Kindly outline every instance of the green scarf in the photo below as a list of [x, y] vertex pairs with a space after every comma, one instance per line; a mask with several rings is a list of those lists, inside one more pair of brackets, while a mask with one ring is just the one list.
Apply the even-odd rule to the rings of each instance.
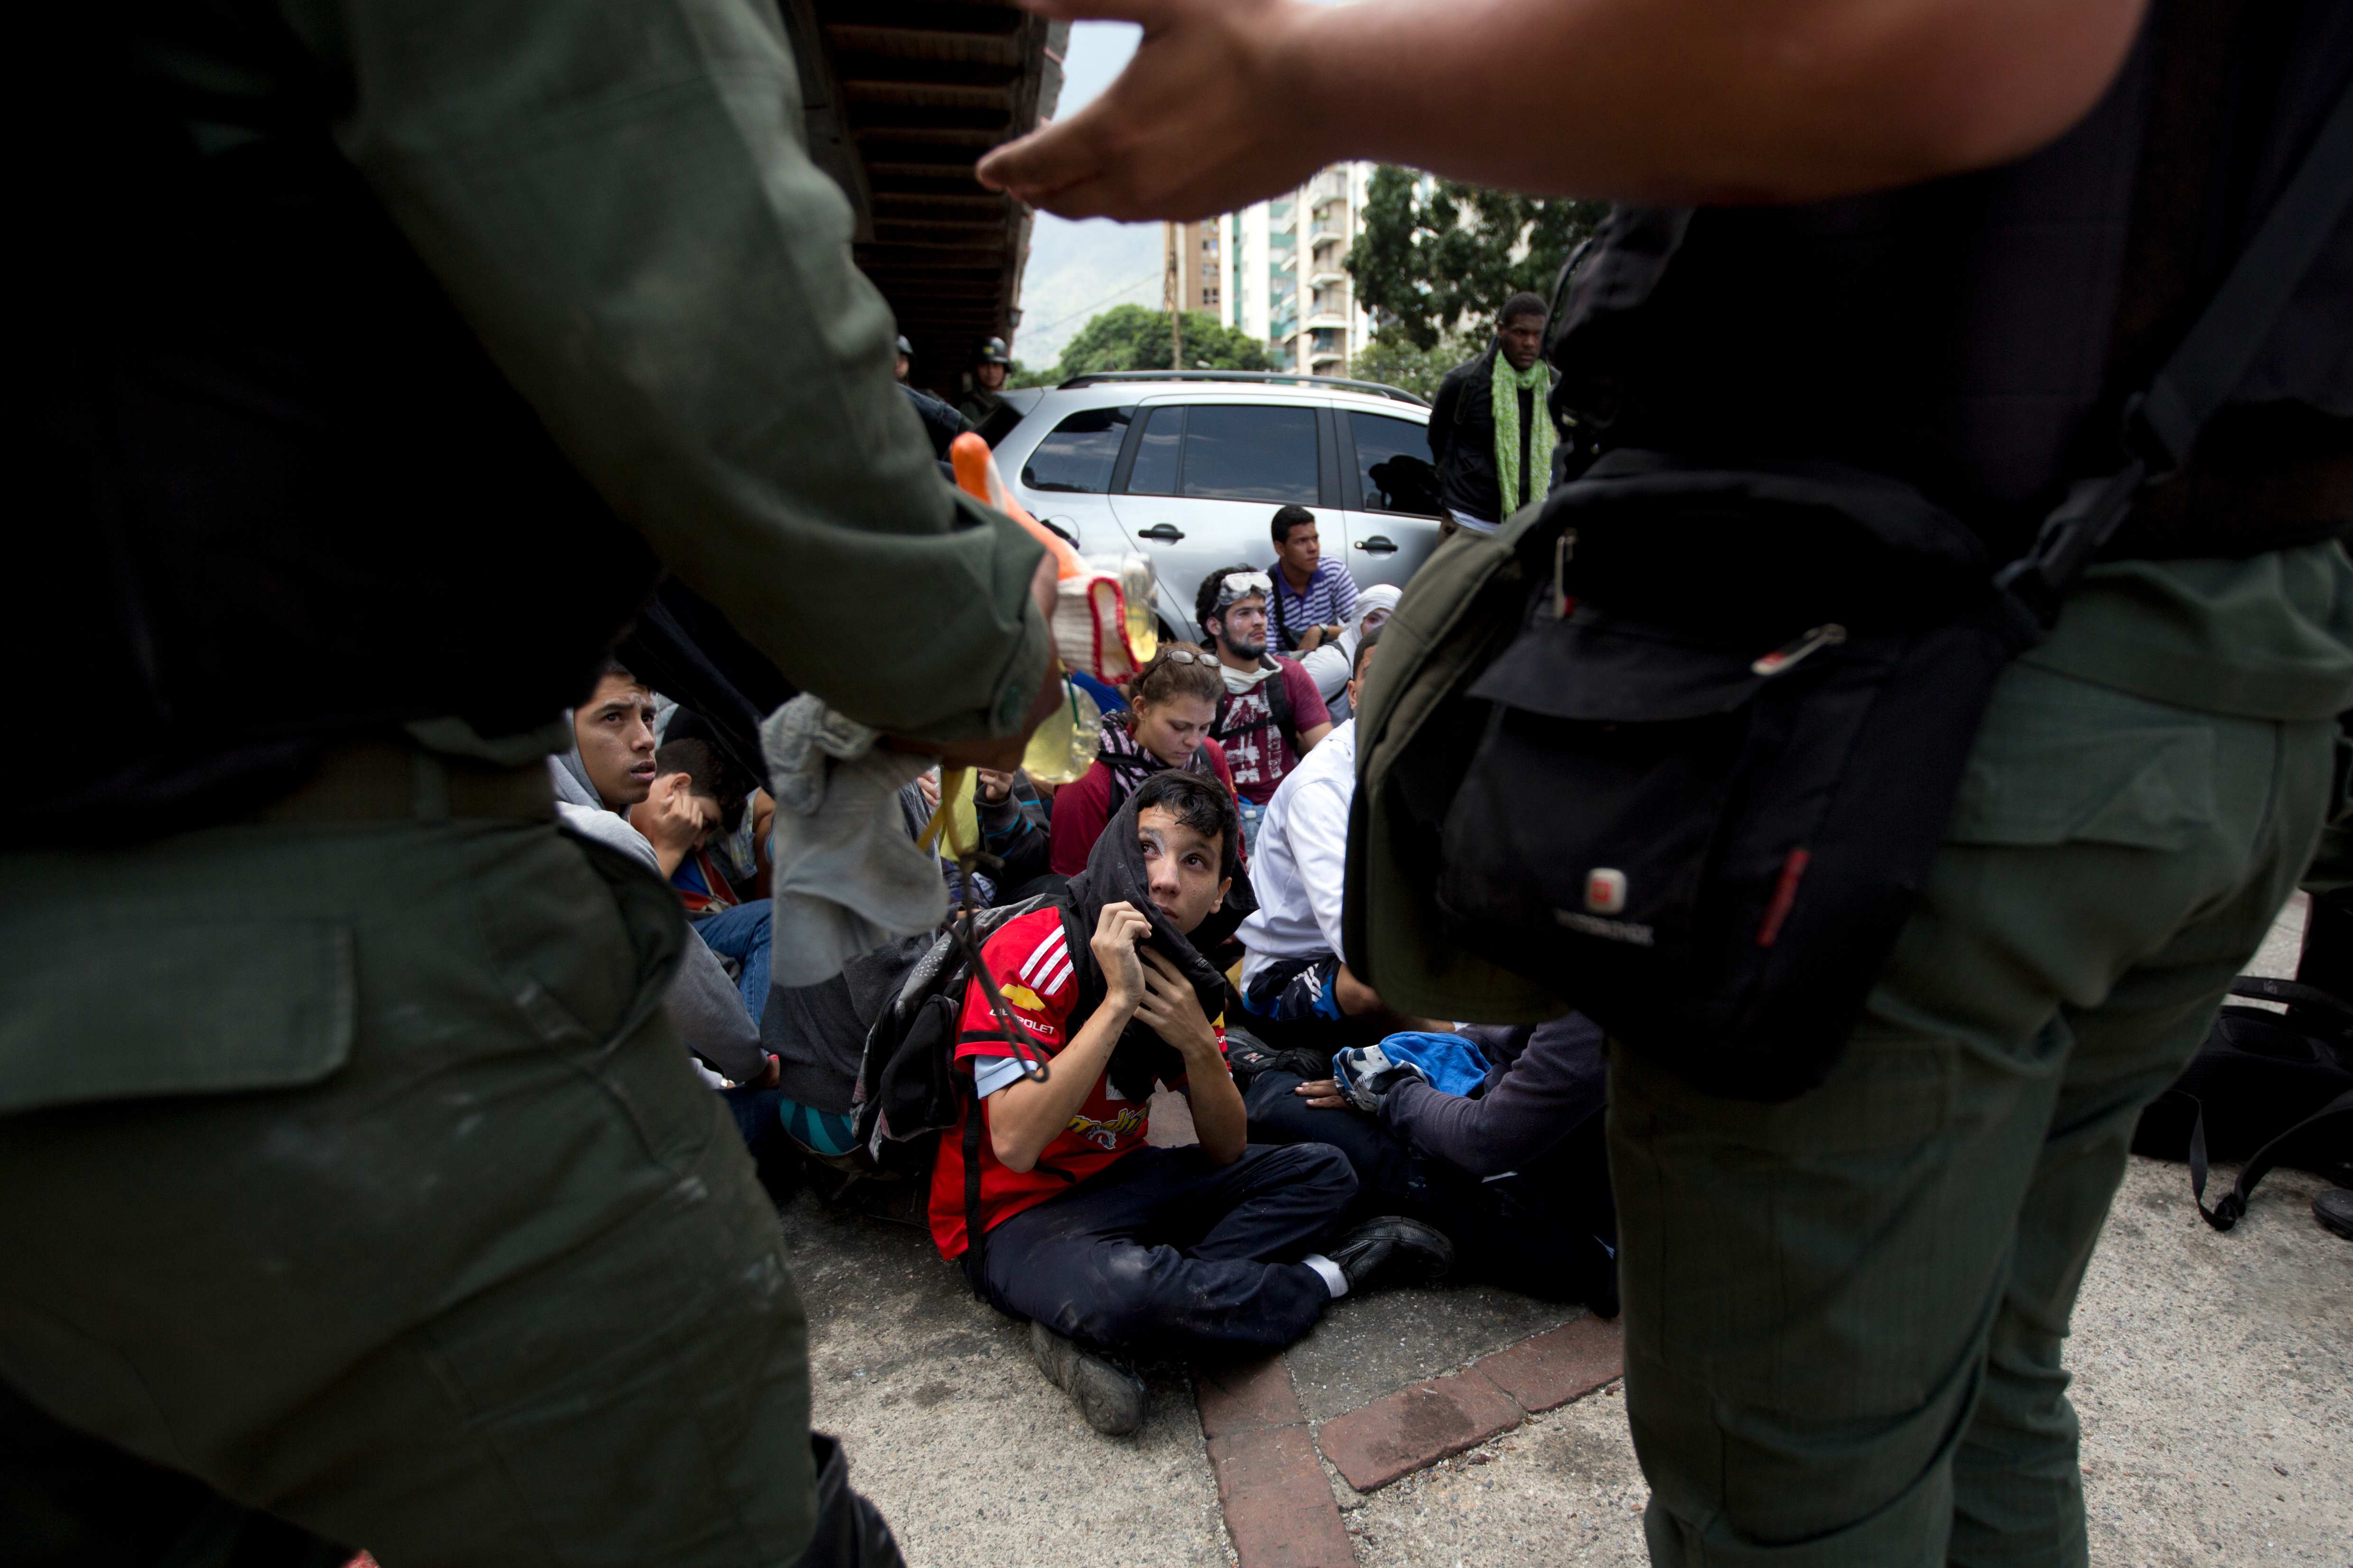
[[1501, 495], [1499, 521], [1519, 509], [1522, 491], [1518, 391], [1524, 388], [1533, 389], [1535, 418], [1528, 447], [1535, 489], [1531, 499], [1540, 498], [1548, 479], [1556, 441], [1555, 431], [1544, 404], [1550, 386], [1546, 364], [1540, 359], [1524, 372], [1514, 370], [1498, 349], [1494, 355], [1492, 382], [1497, 468]]

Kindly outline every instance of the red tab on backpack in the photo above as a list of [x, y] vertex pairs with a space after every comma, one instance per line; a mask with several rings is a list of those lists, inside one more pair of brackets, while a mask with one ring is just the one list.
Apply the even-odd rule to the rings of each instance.
[[1799, 881], [1810, 860], [1810, 852], [1802, 847], [1791, 850], [1786, 859], [1756, 938], [1757, 946], [1768, 949], [1774, 944], [1793, 903]]

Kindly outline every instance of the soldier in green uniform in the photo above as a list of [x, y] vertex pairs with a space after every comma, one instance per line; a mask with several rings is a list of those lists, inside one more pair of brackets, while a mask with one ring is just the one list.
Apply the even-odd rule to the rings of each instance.
[[975, 428], [985, 426], [992, 416], [1006, 405], [1001, 395], [1012, 362], [1003, 339], [991, 337], [979, 346], [972, 371], [973, 385], [959, 405], [959, 410]]
[[[1642, 1056], [1612, 1053], [1611, 1156], [1620, 1225], [1629, 1419], [1651, 1494], [1645, 1527], [1654, 1563], [1734, 1565], [2083, 1564], [2088, 1553], [2075, 1426], [2060, 1347], [2139, 1110], [2180, 1070], [2308, 860], [2330, 795], [2333, 715], [2353, 703], [2353, 232], [2341, 223], [2221, 415], [2064, 602], [2054, 634], [2001, 678], [1929, 883], [1838, 1066], [1821, 1086], [1779, 1105], [1707, 1097]], [[1151, 46], [1088, 107], [983, 162], [982, 178], [1065, 218], [1193, 218], [1289, 187], [1331, 159], [1377, 155], [1472, 181], [1655, 204], [1646, 221], [1612, 225], [1564, 307], [1568, 403], [1606, 446], [1739, 459], [1837, 460], [1915, 482], [2015, 556], [2079, 465], [2114, 450], [2125, 397], [2161, 363], [2306, 151], [2353, 71], [2342, 9], [2177, 0], [1929, 1], [1894, 11], [1852, 0], [1745, 9], [1505, 0], [1476, 14], [1379, 0], [1348, 7], [1169, 1], [1056, 8], [1144, 19]], [[1374, 866], [1372, 900], [1414, 895]]]
[[789, 1564], [811, 1538], [814, 1500], [805, 1323], [776, 1223], [723, 1103], [701, 1085], [658, 1005], [685, 937], [674, 897], [648, 875], [555, 829], [544, 761], [622, 626], [665, 568], [711, 601], [794, 682], [914, 750], [1009, 767], [1050, 686], [1039, 548], [944, 485], [892, 373], [891, 312], [849, 264], [850, 209], [805, 154], [798, 79], [774, 7], [731, 0], [570, 6], [507, 0], [287, 1], [110, 11], [45, 58], [37, 113], [56, 138], [26, 195], [44, 237], [17, 376], [40, 393], [21, 483], [13, 661], [77, 738], [11, 779], [0, 879], [0, 1550], [10, 1563], [327, 1562], [359, 1545], [395, 1563]]

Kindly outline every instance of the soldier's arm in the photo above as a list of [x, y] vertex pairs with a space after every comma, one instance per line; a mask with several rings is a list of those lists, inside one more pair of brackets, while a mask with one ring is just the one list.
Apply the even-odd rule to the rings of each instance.
[[792, 679], [857, 720], [899, 733], [962, 742], [1021, 732], [1041, 685], [1050, 645], [1032, 592], [1042, 552], [1026, 534], [943, 484], [916, 416], [892, 379], [892, 316], [849, 259], [852, 216], [843, 195], [806, 156], [798, 80], [774, 7], [744, 0], [621, 0], [568, 6], [527, 0], [279, 0], [342, 97], [336, 138], [510, 379], [533, 404], [572, 460], [675, 574], [712, 601]]
[[1380, 158], [1495, 186], [1667, 203], [1804, 200], [1908, 183], [2010, 160], [2057, 136], [2090, 108], [2116, 71], [2147, 0], [1368, 0], [1342, 7], [1290, 0], [1028, 0], [1050, 16], [1114, 16], [1142, 23], [1145, 42], [1120, 79], [1083, 109], [983, 161], [983, 180], [1065, 216], [1198, 218], [1295, 185], [1313, 169], [1341, 158]]

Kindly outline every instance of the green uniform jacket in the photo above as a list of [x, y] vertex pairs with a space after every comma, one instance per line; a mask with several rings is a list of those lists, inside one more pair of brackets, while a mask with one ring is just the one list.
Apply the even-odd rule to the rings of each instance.
[[287, 80], [230, 75], [199, 46], [150, 66], [222, 92], [328, 92], [332, 134], [511, 381], [533, 405], [569, 458], [677, 575], [711, 600], [794, 681], [858, 721], [900, 732], [957, 740], [1015, 731], [1041, 680], [1050, 641], [1027, 590], [1041, 551], [1024, 532], [944, 484], [914, 414], [892, 381], [893, 316], [849, 259], [853, 217], [844, 195], [807, 157], [798, 77], [775, 7], [720, 0], [564, 6], [496, 0], [406, 0], [363, 6], [322, 0], [281, 0], [276, 9], [311, 57], [290, 58]]

